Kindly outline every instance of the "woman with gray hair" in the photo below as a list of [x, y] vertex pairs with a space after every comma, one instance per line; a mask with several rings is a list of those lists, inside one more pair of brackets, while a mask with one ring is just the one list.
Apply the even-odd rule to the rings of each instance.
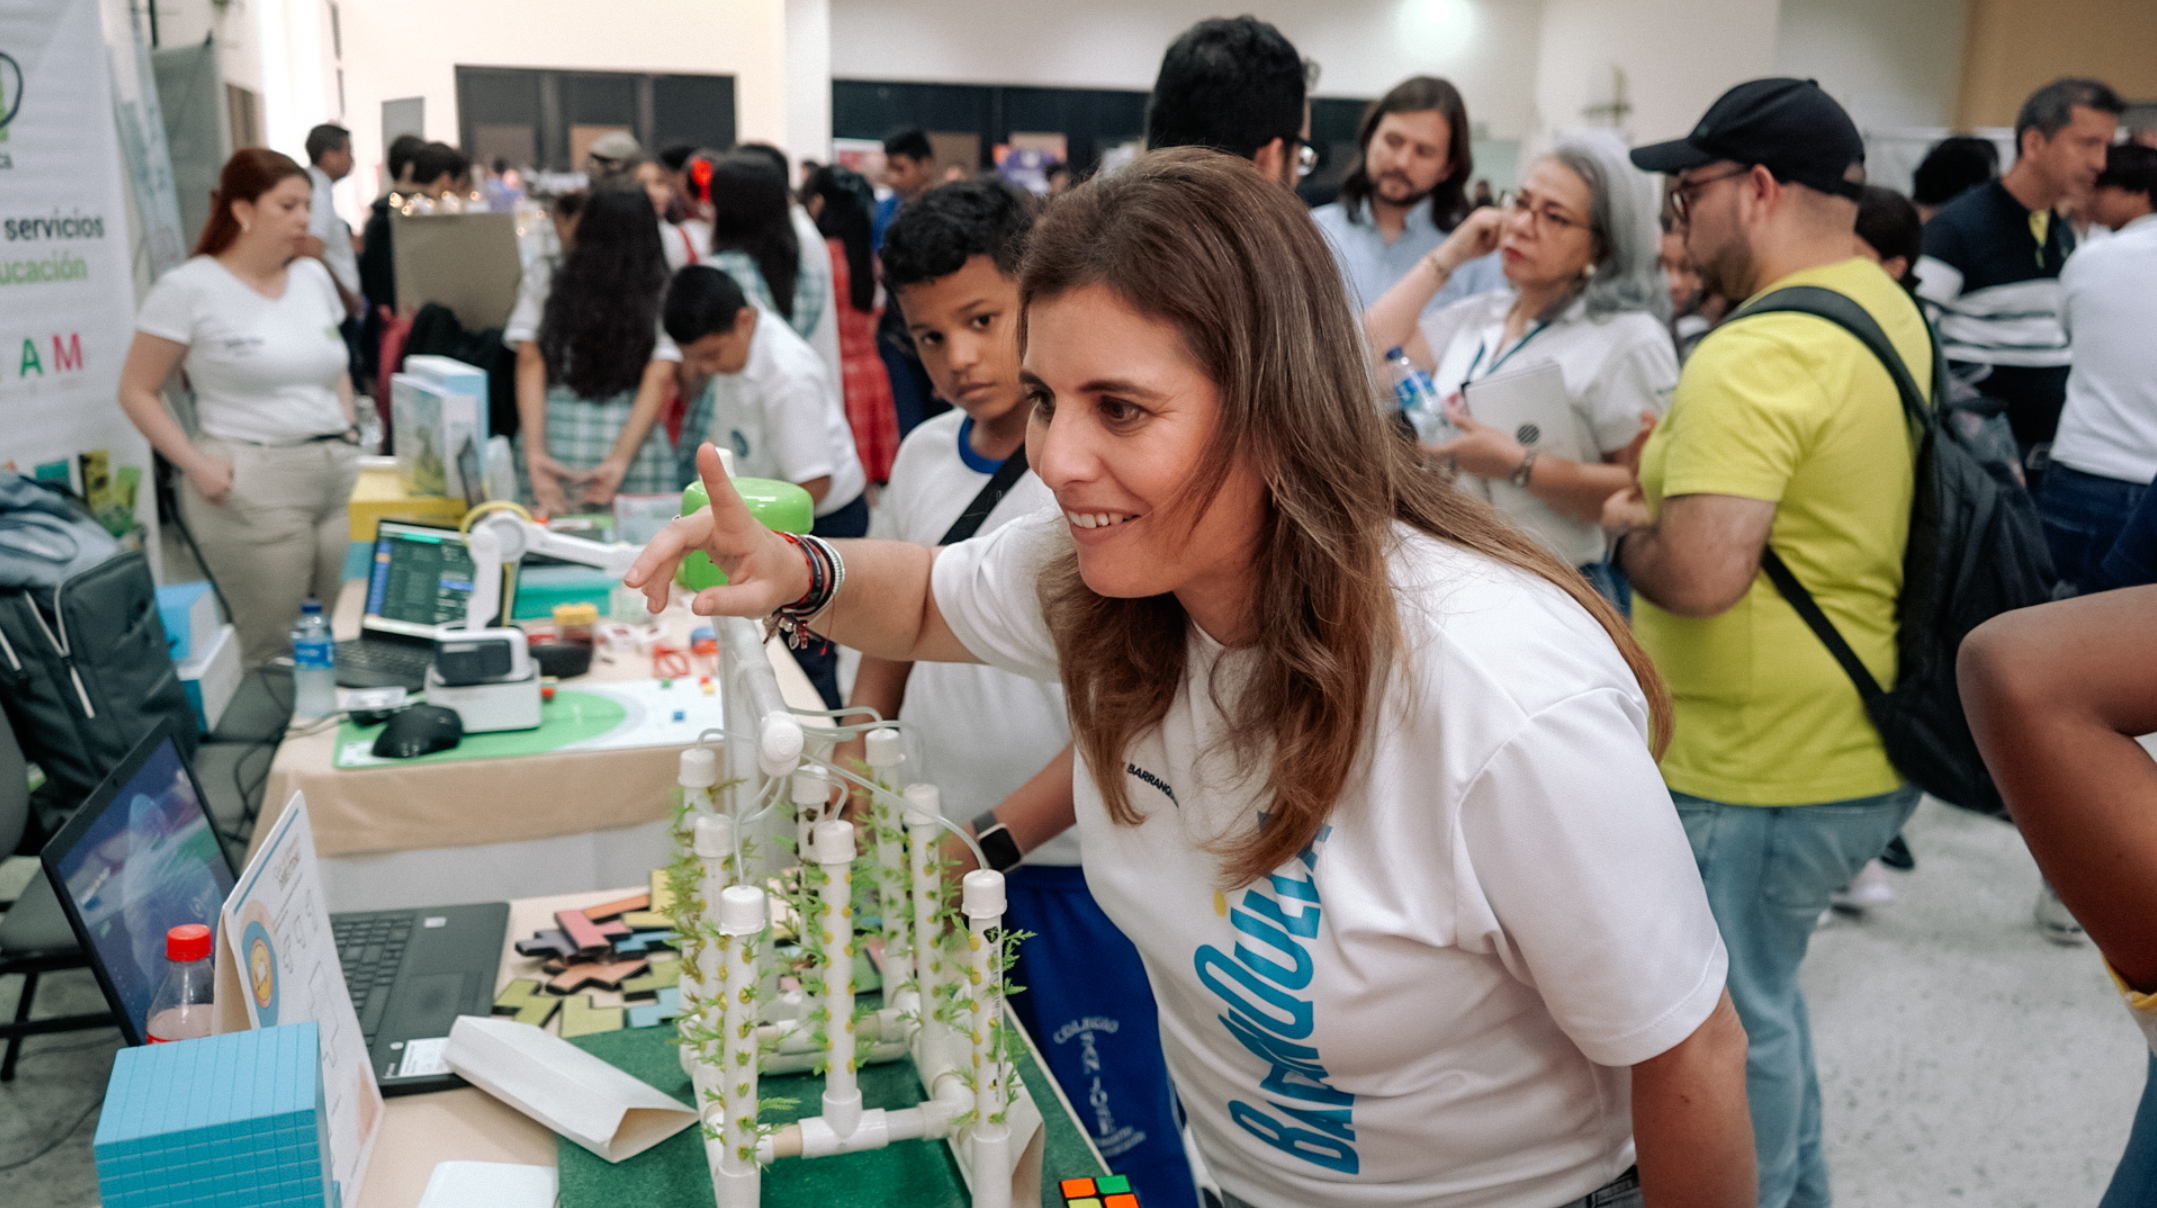
[[[1680, 370], [1666, 326], [1669, 302], [1657, 263], [1659, 236], [1654, 181], [1632, 168], [1617, 137], [1593, 132], [1568, 136], [1533, 165], [1507, 207], [1479, 209], [1365, 313], [1365, 327], [1377, 354], [1400, 348], [1427, 370], [1460, 436], [1429, 448], [1463, 474], [1464, 487], [1486, 498], [1549, 549], [1580, 569], [1597, 590], [1624, 608], [1627, 594], [1609, 567], [1599, 521], [1604, 500], [1632, 484], [1625, 457], [1663, 412]], [[1480, 422], [1469, 405], [1486, 384], [1517, 376], [1521, 387], [1562, 390], [1574, 431], [1550, 434]], [[1510, 288], [1473, 296], [1419, 319], [1422, 308], [1460, 265], [1498, 249]], [[1585, 454], [1579, 459], [1558, 455], [1566, 447]]]

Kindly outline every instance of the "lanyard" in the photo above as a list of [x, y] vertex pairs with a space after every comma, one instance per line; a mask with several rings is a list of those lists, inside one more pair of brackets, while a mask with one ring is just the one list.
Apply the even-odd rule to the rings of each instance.
[[[1524, 346], [1550, 325], [1546, 322], [1539, 322], [1525, 333], [1519, 340], [1493, 361], [1485, 376], [1493, 375]], [[1462, 378], [1464, 385], [1477, 379], [1476, 370], [1481, 364], [1489, 348], [1487, 341], [1479, 345], [1478, 352]]]

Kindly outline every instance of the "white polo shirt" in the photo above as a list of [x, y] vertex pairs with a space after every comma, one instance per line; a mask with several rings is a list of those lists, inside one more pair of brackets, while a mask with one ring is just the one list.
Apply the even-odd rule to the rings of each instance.
[[[1728, 961], [1685, 834], [1648, 746], [1648, 708], [1636, 679], [1599, 623], [1554, 584], [1396, 524], [1387, 561], [1404, 640], [1350, 776], [1315, 842], [1258, 882], [1223, 888], [1215, 844], [1261, 825], [1262, 787], [1226, 742], [1227, 710], [1246, 657], [1192, 628], [1182, 681], [1163, 720], [1132, 740], [1118, 768], [1141, 823], [1114, 824], [1083, 758], [1073, 784], [1090, 888], [1103, 909], [1138, 948], [1159, 1004], [1163, 1051], [1202, 1153], [1224, 1189], [1260, 1208], [1327, 1205], [1435, 1208], [1550, 1208], [1591, 1192], [1634, 1162], [1628, 1069], [1689, 1038], [1719, 1002]], [[934, 600], [964, 647], [996, 668], [1044, 679], [1058, 675], [1056, 651], [1034, 588], [1043, 565], [1071, 551], [1067, 522], [1050, 510], [941, 551], [932, 568]]]
[[821, 358], [781, 317], [759, 307], [748, 360], [740, 374], [716, 375], [685, 417], [681, 447], [687, 460], [704, 439], [732, 449], [739, 474], [801, 483], [828, 476], [833, 480], [814, 512], [820, 518], [848, 505], [863, 493], [866, 482], [836, 383], [826, 376]]
[[2152, 328], [2152, 315], [2157, 313], [2157, 213], [2136, 219], [2108, 238], [2083, 245], [2066, 263], [2059, 278], [2065, 297], [2060, 317], [2073, 343], [2073, 362], [2066, 388], [2066, 399], [2051, 454], [2053, 460], [2085, 473], [2142, 484], [2157, 479], [2157, 329]]

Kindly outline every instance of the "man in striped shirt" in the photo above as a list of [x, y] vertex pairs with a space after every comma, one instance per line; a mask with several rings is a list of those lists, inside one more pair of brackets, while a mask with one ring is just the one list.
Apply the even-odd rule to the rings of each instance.
[[2044, 466], [2064, 400], [2071, 352], [2061, 318], [2060, 270], [2075, 245], [2074, 234], [2058, 211], [2060, 203], [2090, 194], [2125, 106], [2113, 89], [2096, 80], [2068, 78], [2046, 85], [2026, 99], [2016, 119], [2017, 161], [2001, 179], [1969, 189], [1941, 208], [1925, 226], [1917, 293], [1932, 305], [1951, 370], [2004, 408], [2033, 482]]

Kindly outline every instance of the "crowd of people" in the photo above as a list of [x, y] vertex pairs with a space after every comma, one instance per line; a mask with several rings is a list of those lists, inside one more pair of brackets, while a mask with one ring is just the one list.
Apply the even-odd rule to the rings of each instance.
[[[1907, 551], [1925, 524], [1929, 428], [1906, 411], [1906, 379], [2040, 526], [2063, 602], [1999, 617], [1963, 648], [1969, 724], [2048, 881], [2035, 918], [2047, 938], [2096, 944], [2157, 1046], [2157, 941], [2149, 933], [2157, 777], [2130, 737], [2157, 727], [2147, 687], [2157, 645], [2157, 356], [2144, 316], [2157, 298], [2157, 148], [2120, 138], [2121, 98], [2097, 80], [2058, 80], [2022, 106], [2009, 150], [1966, 136], [1933, 147], [1907, 196], [1866, 180], [1864, 140], [1842, 106], [1810, 80], [1756, 79], [1725, 92], [1684, 139], [1630, 149], [1610, 130], [1561, 133], [1499, 204], [1473, 190], [1468, 101], [1445, 79], [1408, 78], [1368, 107], [1338, 200], [1308, 209], [1310, 68], [1275, 27], [1250, 17], [1194, 25], [1163, 56], [1138, 159], [1037, 199], [992, 176], [941, 182], [924, 132], [892, 135], [879, 182], [760, 145], [647, 153], [623, 134], [593, 144], [591, 186], [552, 203], [561, 256], [529, 268], [501, 340], [513, 354], [521, 489], [555, 514], [705, 480], [713, 505], [662, 532], [627, 579], [663, 606], [677, 559], [702, 549], [728, 573], [697, 612], [789, 619], [864, 656], [843, 702], [907, 722], [950, 811], [1010, 879], [1010, 924], [1024, 931], [1015, 1007], [1109, 1163], [1153, 1206], [1337, 1204], [1825, 1206], [1832, 1199], [1800, 964], [1832, 906], [1881, 901], [1921, 791], [1884, 742], [1860, 681], [1893, 686], [1904, 650]], [[181, 506], [235, 607], [251, 658], [267, 657], [301, 595], [327, 593], [353, 461], [354, 381], [389, 368], [363, 353], [387, 314], [391, 193], [356, 242], [325, 201], [351, 164], [348, 136], [328, 126], [308, 138], [309, 168], [260, 148], [233, 157], [195, 257], [151, 292], [120, 401], [186, 482]], [[798, 483], [815, 501], [813, 534], [783, 541], [748, 518], [710, 446], [731, 450], [735, 473]], [[413, 141], [389, 149], [393, 190], [432, 197], [473, 188], [455, 149]], [[1380, 384], [1395, 353], [1429, 376], [1450, 435], [1424, 443]], [[2157, 1202], [2157, 1090], [2104, 1204]], [[829, 707], [843, 704], [833, 648], [807, 640], [795, 652]], [[175, 367], [194, 385], [201, 430], [185, 432], [157, 402]], [[1541, 426], [1496, 418], [1506, 397], [1550, 406]]]

